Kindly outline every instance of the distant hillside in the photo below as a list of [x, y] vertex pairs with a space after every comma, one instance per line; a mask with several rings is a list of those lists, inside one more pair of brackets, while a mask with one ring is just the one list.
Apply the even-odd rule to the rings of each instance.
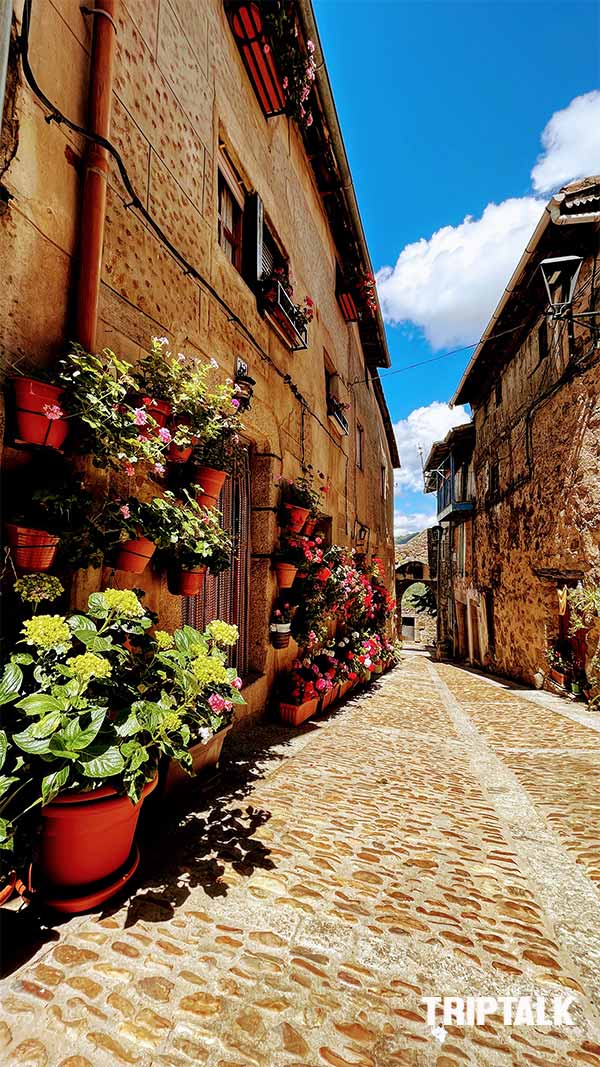
[[402, 545], [408, 542], [418, 535], [418, 533], [407, 533], [407, 534], [394, 537], [394, 541], [395, 545]]

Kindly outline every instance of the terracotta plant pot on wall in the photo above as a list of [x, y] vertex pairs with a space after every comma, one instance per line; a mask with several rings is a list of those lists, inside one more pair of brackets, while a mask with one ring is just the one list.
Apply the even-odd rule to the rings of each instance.
[[321, 710], [323, 711], [326, 709], [337, 699], [339, 691], [340, 686], [335, 686], [324, 694], [321, 699]]
[[317, 518], [309, 518], [305, 522], [302, 530], [303, 534], [310, 537], [314, 532], [317, 525]]
[[17, 432], [18, 439], [27, 443], [61, 449], [69, 430], [69, 422], [65, 417], [49, 418], [44, 409], [60, 409], [63, 390], [55, 386], [26, 377], [13, 378]]
[[16, 568], [20, 570], [36, 572], [48, 571], [54, 562], [60, 537], [52, 535], [46, 531], [38, 530], [7, 523], [6, 528], [7, 538], [11, 556]]
[[[188, 461], [192, 453], [194, 444], [199, 440], [194, 436], [191, 444], [186, 447], [179, 447], [173, 442], [170, 443], [167, 452], [167, 458], [171, 463], [183, 464]], [[190, 427], [190, 419], [186, 416], [180, 416], [173, 421], [171, 428], [173, 435], [176, 431], [178, 426]]]
[[154, 543], [142, 536], [137, 538], [128, 540], [122, 543], [117, 555], [115, 565], [116, 569], [124, 570], [131, 573], [140, 574], [144, 572], [154, 552], [156, 547]]
[[172, 407], [169, 402], [162, 400], [153, 400], [153, 402], [149, 409], [150, 414], [157, 424], [159, 428], [164, 428], [166, 425], [172, 411]]
[[288, 527], [292, 532], [299, 533], [301, 530], [309, 514], [309, 509], [296, 506], [289, 503], [285, 503], [284, 507], [287, 513], [287, 521]]
[[561, 686], [565, 687], [566, 683], [566, 674], [558, 671], [553, 668], [550, 668], [550, 677]]
[[320, 699], [316, 698], [298, 705], [281, 702], [279, 706], [279, 712], [281, 720], [289, 725], [298, 726], [315, 714], [318, 708]]
[[139, 862], [139, 854], [134, 848], [134, 836], [142, 804], [159, 780], [157, 774], [144, 788], [136, 805], [126, 796], [119, 795], [110, 785], [87, 792], [64, 793], [42, 808], [42, 827], [38, 868], [42, 894], [47, 903], [58, 910], [70, 913], [88, 910], [114, 895], [129, 879], [135, 871]]
[[199, 504], [204, 507], [216, 507], [224, 483], [228, 476], [226, 472], [207, 467], [198, 467], [194, 477], [194, 481], [197, 488], [197, 496]]
[[192, 596], [196, 596], [202, 591], [207, 569], [205, 565], [191, 570], [184, 570], [180, 568], [170, 568], [167, 573], [167, 579], [169, 592], [173, 595]]
[[277, 581], [279, 589], [288, 589], [292, 586], [298, 568], [293, 564], [282, 562], [276, 562], [274, 566], [277, 578]]
[[283, 649], [289, 647], [290, 637], [291, 623], [285, 624], [271, 624], [270, 628], [271, 640], [273, 646], [277, 649]]

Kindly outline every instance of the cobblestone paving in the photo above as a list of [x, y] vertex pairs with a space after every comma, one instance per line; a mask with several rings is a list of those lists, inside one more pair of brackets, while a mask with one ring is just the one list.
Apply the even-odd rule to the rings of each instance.
[[[147, 845], [145, 866], [131, 895], [105, 912], [65, 922], [3, 982], [0, 1063], [25, 1067], [190, 1067], [396, 1067], [582, 1067], [600, 1064], [600, 897], [597, 887], [600, 849], [595, 785], [600, 757], [600, 736], [576, 722], [481, 681], [473, 674], [414, 655], [374, 688], [315, 723], [296, 731], [265, 725], [230, 743], [232, 759], [213, 788], [192, 788], [185, 811], [159, 826], [146, 819]], [[544, 1025], [504, 1028], [498, 1015], [478, 1027], [447, 1026], [444, 1041], [427, 1027], [421, 996], [517, 995], [574, 993], [573, 1027]]]

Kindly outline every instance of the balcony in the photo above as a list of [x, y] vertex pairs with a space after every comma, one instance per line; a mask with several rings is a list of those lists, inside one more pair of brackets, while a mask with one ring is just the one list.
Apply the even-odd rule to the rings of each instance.
[[268, 316], [276, 326], [288, 346], [294, 351], [305, 350], [308, 346], [306, 315], [302, 308], [295, 304], [279, 280], [271, 278], [265, 284], [263, 292], [263, 305]]
[[467, 519], [474, 509], [474, 494], [469, 478], [462, 477], [462, 471], [453, 476], [449, 472], [440, 482], [437, 492], [437, 522]]

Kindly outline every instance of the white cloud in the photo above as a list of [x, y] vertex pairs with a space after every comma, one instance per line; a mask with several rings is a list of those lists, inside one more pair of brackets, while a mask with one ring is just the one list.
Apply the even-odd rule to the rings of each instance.
[[544, 150], [531, 173], [533, 187], [536, 192], [548, 194], [571, 181], [600, 173], [600, 91], [592, 91], [573, 99], [565, 109], [555, 112], [544, 129], [541, 139]]
[[436, 522], [436, 514], [422, 512], [404, 513], [396, 509], [394, 519], [394, 532], [395, 536], [402, 536], [411, 533], [417, 533], [428, 527], [433, 526]]
[[394, 268], [384, 267], [377, 273], [378, 289], [385, 320], [393, 324], [409, 321], [422, 328], [433, 349], [449, 348], [478, 340], [541, 214], [544, 203], [530, 196], [487, 205], [480, 219], [468, 217], [457, 226], [446, 226], [434, 233], [429, 240], [423, 238], [403, 248]]
[[395, 473], [395, 489], [423, 491], [421, 460], [418, 450], [420, 445], [425, 460], [434, 441], [442, 440], [452, 427], [471, 421], [464, 406], [449, 407], [446, 403], [435, 401], [429, 405], [415, 409], [404, 419], [399, 420], [394, 426], [401, 464], [401, 469]]
[[552, 115], [542, 133], [543, 152], [531, 172], [533, 194], [488, 204], [479, 219], [468, 215], [459, 225], [442, 227], [429, 237], [407, 245], [401, 252], [394, 267], [384, 266], [377, 273], [378, 289], [384, 317], [389, 324], [411, 323], [420, 328], [434, 350], [470, 344], [478, 341], [539, 219], [549, 193], [569, 181], [600, 172], [600, 91], [594, 91], [575, 98], [568, 106]]

